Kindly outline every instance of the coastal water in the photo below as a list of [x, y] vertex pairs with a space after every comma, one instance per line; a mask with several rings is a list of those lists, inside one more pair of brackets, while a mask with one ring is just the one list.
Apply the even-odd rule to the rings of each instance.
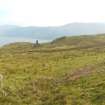
[[3, 45], [17, 42], [30, 42], [35, 43], [37, 39], [38, 40], [39, 40], [40, 43], [48, 42], [52, 40], [44, 40], [40, 39], [28, 38], [20, 37], [22, 38], [18, 37], [12, 37], [4, 36], [0, 36], [0, 46], [4, 46]]

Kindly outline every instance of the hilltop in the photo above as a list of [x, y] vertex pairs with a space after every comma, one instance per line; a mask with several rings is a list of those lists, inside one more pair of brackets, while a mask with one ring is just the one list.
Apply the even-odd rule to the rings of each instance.
[[49, 43], [40, 44], [39, 46], [35, 46], [34, 47], [35, 43], [14, 43], [7, 45], [4, 46], [0, 48], [0, 74], [2, 74], [4, 78], [3, 79], [3, 87], [0, 91], [0, 105], [105, 105], [105, 34], [100, 34], [102, 35], [86, 36], [78, 36], [64, 37], [58, 38]]

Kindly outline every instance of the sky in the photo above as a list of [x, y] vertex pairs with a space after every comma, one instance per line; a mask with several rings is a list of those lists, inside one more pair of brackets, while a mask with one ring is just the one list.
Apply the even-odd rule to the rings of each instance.
[[0, 0], [0, 25], [4, 25], [6, 24], [11, 25], [28, 26], [58, 26], [70, 23], [77, 22], [81, 23], [98, 22], [105, 23], [105, 0]]

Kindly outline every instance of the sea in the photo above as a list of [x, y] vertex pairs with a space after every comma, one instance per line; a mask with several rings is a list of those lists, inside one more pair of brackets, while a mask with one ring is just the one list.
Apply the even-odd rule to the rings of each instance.
[[39, 43], [43, 43], [50, 42], [52, 40], [39, 39], [30, 38], [24, 37], [14, 37], [4, 36], [0, 36], [0, 46], [1, 46], [12, 43], [19, 42], [28, 42], [35, 43], [36, 41], [37, 39]]

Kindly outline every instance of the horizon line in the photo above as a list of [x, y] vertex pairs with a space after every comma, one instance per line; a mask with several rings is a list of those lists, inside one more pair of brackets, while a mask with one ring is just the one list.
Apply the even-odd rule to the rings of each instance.
[[60, 25], [24, 25], [10, 24], [4, 24], [0, 25], [1, 26], [11, 26], [24, 27], [60, 27], [72, 24], [105, 24], [105, 22], [70, 22], [72, 23], [67, 23]]

